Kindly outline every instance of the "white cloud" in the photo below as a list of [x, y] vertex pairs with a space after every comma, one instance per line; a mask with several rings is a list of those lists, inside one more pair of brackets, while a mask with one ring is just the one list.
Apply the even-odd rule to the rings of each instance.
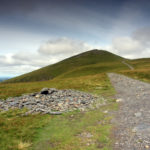
[[56, 40], [51, 40], [47, 42], [42, 45], [41, 46], [38, 51], [42, 54], [49, 55], [64, 55], [66, 56], [76, 54], [80, 52], [81, 52], [91, 49], [92, 47], [86, 43], [81, 41], [69, 39], [70, 38], [63, 37], [65, 38], [54, 39]]
[[143, 46], [140, 42], [136, 40], [131, 38], [132, 37], [120, 37], [113, 39], [112, 44], [112, 49], [116, 51], [119, 55], [126, 56], [133, 55], [142, 50]]
[[11, 56], [9, 59], [6, 57], [4, 55], [2, 60], [0, 57], [0, 76], [10, 76], [19, 75], [30, 72], [31, 71], [38, 69], [41, 67], [54, 63], [58, 61], [58, 59], [50, 57], [46, 57], [45, 55], [45, 57], [41, 56], [38, 54], [36, 55], [35, 53], [35, 56], [30, 53], [24, 55], [19, 53], [12, 55]]
[[112, 40], [112, 44], [109, 49], [109, 50], [118, 54], [124, 57], [129, 58], [135, 58], [150, 57], [150, 28], [144, 28], [142, 29], [136, 30], [130, 37], [128, 36], [117, 37]]
[[11, 77], [16, 76], [32, 71], [38, 69], [38, 67], [35, 67], [27, 65], [20, 65], [16, 66], [18, 65], [14, 66], [8, 66], [4, 65], [6, 66], [1, 66], [0, 69], [0, 76], [11, 76], [9, 77], [13, 76]]
[[138, 30], [133, 33], [133, 38], [140, 42], [144, 45], [146, 46], [150, 46], [150, 27], [146, 27], [148, 28], [142, 28]]
[[38, 50], [34, 52], [27, 52], [25, 51], [12, 54], [0, 55], [0, 69], [1, 75], [18, 75], [29, 72], [31, 71], [47, 65], [55, 63], [66, 58], [85, 51], [96, 48], [99, 49], [104, 49], [112, 52], [127, 58], [133, 58], [150, 57], [150, 28], [142, 29], [138, 30], [131, 35], [133, 36], [125, 36], [117, 37], [112, 40], [112, 44], [104, 46], [105, 47], [92, 46], [84, 42], [67, 38], [61, 38], [53, 40], [49, 40], [48, 42], [42, 44]]
[[122, 52], [123, 53], [131, 53], [135, 51], [141, 47], [140, 43], [137, 41], [129, 37], [119, 37], [121, 38], [116, 38], [113, 40], [113, 44], [114, 48]]
[[80, 41], [73, 40], [68, 38], [58, 38], [60, 39], [51, 40], [41, 45], [41, 47], [35, 52], [29, 52], [23, 51], [25, 52], [20, 52], [12, 54], [2, 55], [0, 57], [0, 70], [2, 76], [2, 74], [9, 75], [19, 75], [39, 68], [45, 66], [55, 63], [70, 56], [72, 56], [78, 53], [80, 53], [84, 51], [86, 51], [92, 48], [91, 46], [84, 42]]

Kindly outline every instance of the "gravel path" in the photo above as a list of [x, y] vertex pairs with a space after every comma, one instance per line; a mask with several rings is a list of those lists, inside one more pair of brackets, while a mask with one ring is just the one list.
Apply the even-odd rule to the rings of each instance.
[[120, 108], [116, 115], [115, 120], [114, 118], [113, 123], [115, 123], [116, 127], [114, 135], [116, 139], [116, 141], [114, 147], [115, 150], [145, 150], [149, 149], [150, 150], [150, 84], [129, 78], [125, 76], [112, 73], [108, 74], [108, 75], [112, 83], [115, 88], [117, 93], [116, 96], [117, 100], [120, 104]]
[[133, 66], [132, 66], [124, 61], [122, 61], [123, 64], [127, 66], [130, 70], [134, 70]]

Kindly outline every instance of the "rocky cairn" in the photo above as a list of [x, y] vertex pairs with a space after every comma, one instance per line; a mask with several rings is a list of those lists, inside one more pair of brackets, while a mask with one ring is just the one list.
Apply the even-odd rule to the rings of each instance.
[[87, 93], [74, 90], [58, 90], [54, 88], [43, 88], [39, 93], [35, 93], [23, 95], [19, 97], [9, 98], [6, 100], [0, 100], [0, 110], [3, 111], [7, 111], [11, 109], [16, 109], [16, 108], [20, 109], [27, 108], [28, 112], [27, 110], [26, 115], [29, 114], [37, 114], [35, 113], [49, 114], [58, 115], [63, 113], [64, 112], [72, 111], [74, 110], [78, 110], [85, 111], [86, 109], [91, 107], [93, 103], [97, 100], [97, 98]]

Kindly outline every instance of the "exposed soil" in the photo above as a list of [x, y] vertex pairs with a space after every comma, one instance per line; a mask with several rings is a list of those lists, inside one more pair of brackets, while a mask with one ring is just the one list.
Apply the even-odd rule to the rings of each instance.
[[116, 96], [117, 101], [121, 104], [120, 105], [119, 111], [116, 112], [116, 117], [112, 121], [115, 125], [116, 126], [116, 130], [114, 132], [115, 137], [116, 141], [114, 147], [115, 150], [143, 150], [150, 149], [150, 84], [129, 78], [125, 76], [112, 73], [108, 74], [108, 75], [117, 93]]

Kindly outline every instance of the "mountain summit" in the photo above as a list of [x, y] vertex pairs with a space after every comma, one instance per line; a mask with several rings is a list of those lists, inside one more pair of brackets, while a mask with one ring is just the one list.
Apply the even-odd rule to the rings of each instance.
[[[85, 75], [98, 73], [104, 71], [106, 71], [105, 72], [115, 68], [113, 67], [116, 67], [122, 65], [122, 61], [126, 59], [124, 58], [119, 56], [104, 50], [100, 50], [94, 49], [71, 57], [59, 62], [55, 64], [50, 65], [34, 71], [17, 77], [10, 79], [4, 82], [10, 83], [19, 82], [44, 81], [45, 80], [50, 80], [57, 77], [67, 77]], [[115, 66], [111, 67], [113, 63], [114, 65]]]

